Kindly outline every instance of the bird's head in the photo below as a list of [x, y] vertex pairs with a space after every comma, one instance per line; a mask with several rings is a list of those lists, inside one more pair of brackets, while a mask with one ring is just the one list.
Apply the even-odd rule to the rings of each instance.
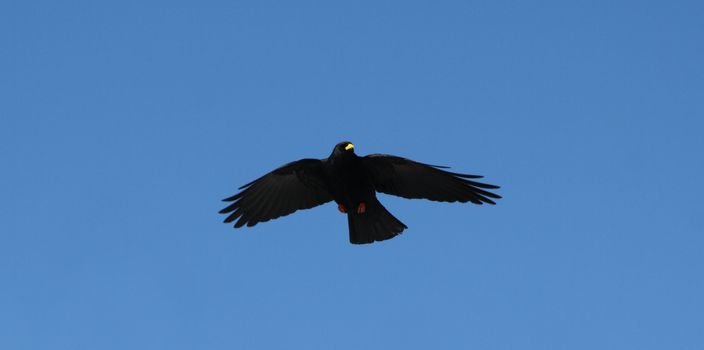
[[332, 155], [335, 156], [353, 155], [354, 153], [354, 146], [351, 142], [347, 141], [343, 141], [343, 142], [338, 143], [333, 150]]

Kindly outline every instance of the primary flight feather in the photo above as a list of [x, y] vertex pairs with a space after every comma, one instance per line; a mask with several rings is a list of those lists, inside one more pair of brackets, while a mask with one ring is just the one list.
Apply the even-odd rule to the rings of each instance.
[[230, 223], [236, 220], [235, 227], [251, 226], [287, 215], [301, 209], [308, 209], [334, 200], [338, 205], [338, 210], [348, 215], [349, 237], [352, 244], [362, 244], [389, 239], [399, 234], [407, 227], [384, 208], [376, 197], [376, 191], [409, 199], [420, 198], [436, 201], [484, 203], [495, 204], [494, 200], [502, 197], [489, 191], [500, 187], [475, 181], [482, 176], [455, 173], [443, 170], [447, 167], [426, 164], [400, 157], [375, 153], [361, 158], [354, 153], [354, 144], [345, 141], [337, 144], [327, 159], [303, 159], [286, 164], [259, 178], [239, 188], [240, 192], [223, 200], [231, 203], [219, 212], [228, 215], [223, 222]]

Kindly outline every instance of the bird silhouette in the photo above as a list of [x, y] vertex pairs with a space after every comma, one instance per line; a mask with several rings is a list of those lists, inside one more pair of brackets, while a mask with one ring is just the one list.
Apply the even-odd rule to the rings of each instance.
[[447, 167], [427, 164], [396, 156], [381, 154], [372, 154], [362, 157], [355, 155], [353, 143], [345, 141], [337, 144], [327, 159], [303, 159], [286, 164], [239, 188], [240, 192], [222, 201], [233, 202], [219, 212], [228, 215], [223, 222], [230, 223], [237, 220], [233, 227], [251, 226], [290, 214], [298, 210], [311, 208], [335, 200], [339, 211], [348, 217], [349, 239], [352, 244], [362, 244], [391, 239], [408, 227], [391, 214], [377, 199], [376, 192], [412, 199], [425, 199], [444, 202], [471, 202], [475, 204], [495, 204], [494, 200], [502, 197], [486, 190], [500, 187], [475, 181], [483, 176], [456, 173], [447, 171]]

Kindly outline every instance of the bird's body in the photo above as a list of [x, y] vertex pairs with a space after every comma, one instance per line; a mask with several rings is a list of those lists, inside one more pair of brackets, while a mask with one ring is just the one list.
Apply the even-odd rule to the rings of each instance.
[[348, 208], [356, 207], [357, 204], [371, 198], [375, 193], [373, 186], [369, 180], [367, 175], [359, 158], [352, 153], [347, 155], [336, 157], [333, 155], [323, 161], [325, 180], [331, 195], [336, 202], [343, 205]]
[[361, 158], [356, 155], [352, 152], [347, 152], [340, 154], [333, 153], [331, 156], [323, 161], [323, 166], [326, 184], [331, 195], [337, 204], [341, 204], [346, 208], [357, 208], [359, 204], [376, 198], [374, 187], [372, 182], [369, 177]]
[[352, 152], [344, 151], [340, 152], [340, 147], [336, 147], [330, 157], [324, 160], [323, 171], [326, 184], [333, 199], [338, 205], [340, 211], [347, 214], [350, 238], [351, 243], [370, 243], [376, 240], [384, 240], [390, 238], [403, 231], [407, 227], [388, 212], [377, 199], [374, 185], [362, 159]]
[[228, 215], [224, 222], [231, 222], [239, 218], [234, 227], [249, 226], [289, 214], [299, 209], [307, 209], [334, 200], [338, 205], [338, 209], [348, 216], [349, 235], [351, 243], [360, 244], [389, 239], [400, 233], [407, 227], [385, 209], [375, 196], [377, 191], [408, 198], [423, 198], [437, 201], [485, 203], [495, 204], [490, 198], [502, 198], [481, 188], [492, 189], [499, 187], [470, 180], [481, 176], [452, 173], [439, 169], [443, 167], [429, 165], [394, 156], [376, 154], [360, 157], [353, 152], [354, 146], [349, 142], [341, 142], [335, 146], [331, 155], [325, 159], [304, 159], [287, 164], [240, 188], [241, 192], [224, 200], [234, 202], [220, 212]]

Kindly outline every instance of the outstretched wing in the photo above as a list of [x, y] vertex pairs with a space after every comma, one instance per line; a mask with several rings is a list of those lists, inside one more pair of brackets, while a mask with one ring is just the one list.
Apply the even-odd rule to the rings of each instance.
[[441, 169], [446, 167], [424, 164], [400, 157], [380, 154], [373, 154], [362, 158], [377, 191], [410, 199], [421, 198], [435, 201], [452, 202], [465, 202], [469, 201], [476, 204], [490, 203], [496, 204], [491, 198], [498, 199], [502, 197], [484, 189], [498, 189], [498, 186], [473, 181], [468, 179], [477, 179], [483, 176], [454, 173]]
[[322, 161], [315, 159], [303, 159], [285, 165], [239, 188], [241, 192], [222, 201], [234, 202], [219, 212], [223, 214], [230, 214], [223, 222], [229, 223], [239, 218], [234, 226], [238, 228], [244, 225], [250, 226], [293, 213], [297, 210], [311, 208], [325, 203], [332, 200], [323, 179], [322, 170]]

